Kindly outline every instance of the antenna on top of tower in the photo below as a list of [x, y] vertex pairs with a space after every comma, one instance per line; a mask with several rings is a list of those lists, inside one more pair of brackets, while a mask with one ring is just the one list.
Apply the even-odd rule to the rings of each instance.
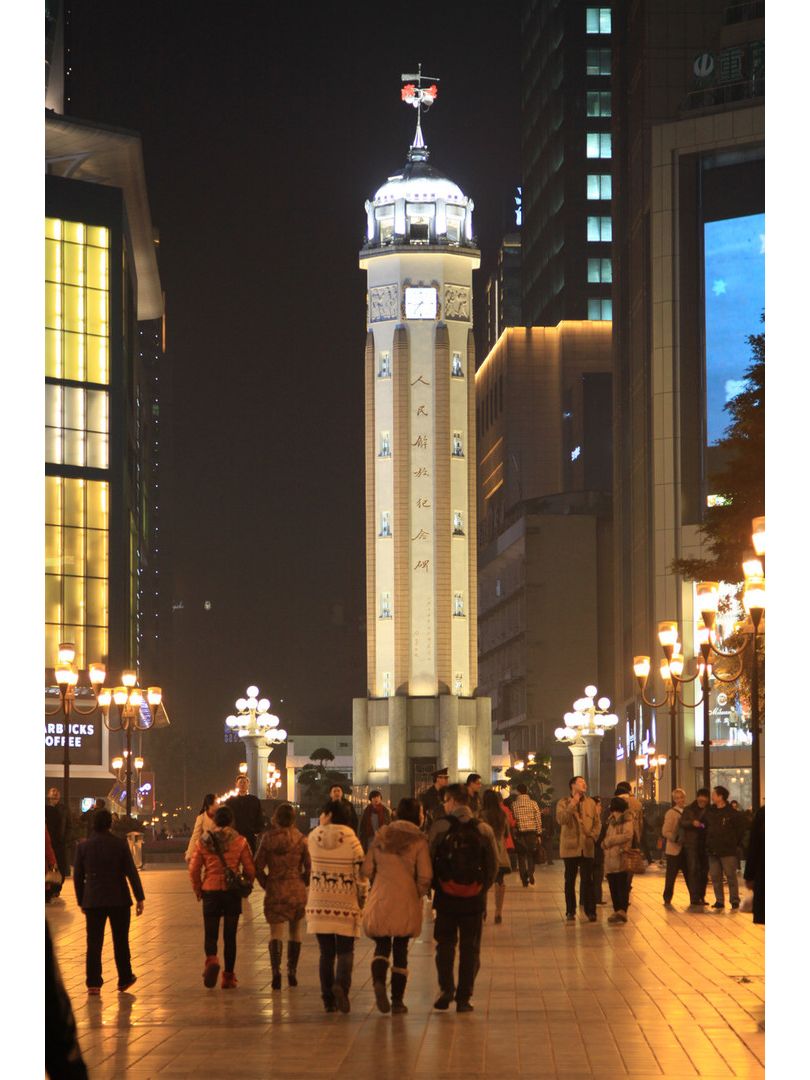
[[421, 62], [418, 66], [418, 72], [414, 74], [402, 74], [401, 79], [404, 84], [401, 90], [401, 100], [417, 109], [417, 122], [414, 140], [409, 152], [409, 160], [427, 159], [427, 148], [422, 134], [421, 123], [421, 115], [423, 107], [426, 111], [433, 103], [438, 95], [438, 77], [430, 77], [422, 74]]

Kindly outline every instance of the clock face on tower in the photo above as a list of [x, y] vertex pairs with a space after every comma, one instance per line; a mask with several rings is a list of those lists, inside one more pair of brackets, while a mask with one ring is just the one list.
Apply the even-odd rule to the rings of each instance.
[[437, 290], [433, 287], [405, 287], [405, 319], [436, 319], [438, 307], [437, 298]]

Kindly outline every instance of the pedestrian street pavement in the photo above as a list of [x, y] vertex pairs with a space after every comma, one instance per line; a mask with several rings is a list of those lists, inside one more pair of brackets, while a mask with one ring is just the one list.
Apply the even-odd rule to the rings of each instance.
[[410, 949], [407, 1016], [382, 1015], [375, 1009], [370, 977], [371, 941], [357, 941], [350, 1015], [324, 1014], [319, 994], [316, 940], [305, 937], [296, 989], [271, 990], [266, 927], [258, 888], [249, 899], [250, 911], [239, 923], [236, 991], [205, 990], [201, 977], [203, 965], [202, 915], [183, 867], [148, 867], [141, 873], [147, 898], [144, 916], [133, 919], [130, 939], [137, 982], [129, 993], [118, 994], [108, 927], [103, 957], [105, 984], [100, 997], [87, 998], [84, 982], [84, 923], [68, 880], [60, 902], [45, 907], [58, 961], [75, 1012], [81, 1047], [91, 1080], [185, 1076], [251, 1078], [384, 1080], [433, 1077], [528, 1076], [552, 1080], [638, 1080], [764, 1076], [764, 929], [739, 912], [687, 913], [688, 897], [680, 878], [671, 910], [662, 905], [663, 872], [655, 868], [635, 878], [627, 926], [607, 924], [610, 906], [599, 907], [598, 923], [564, 921], [562, 863], [537, 868], [535, 887], [523, 888], [515, 875], [509, 875], [503, 924], [485, 923], [473, 1013], [437, 1012], [431, 1008], [437, 992], [430, 917]]

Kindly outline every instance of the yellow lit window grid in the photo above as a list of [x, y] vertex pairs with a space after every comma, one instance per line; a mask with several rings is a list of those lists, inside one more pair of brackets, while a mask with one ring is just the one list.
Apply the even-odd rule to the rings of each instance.
[[109, 229], [46, 217], [45, 256], [45, 355], [47, 376], [83, 382], [107, 384], [109, 379]]
[[45, 620], [47, 661], [52, 664], [60, 641], [69, 640], [76, 644], [77, 660], [81, 667], [104, 658], [108, 653], [109, 601], [109, 484], [104, 481], [45, 476], [46, 500]]
[[63, 464], [90, 468], [107, 469], [109, 465], [109, 397], [107, 391], [64, 386], [46, 382], [45, 392], [46, 418], [46, 462], [50, 464]]

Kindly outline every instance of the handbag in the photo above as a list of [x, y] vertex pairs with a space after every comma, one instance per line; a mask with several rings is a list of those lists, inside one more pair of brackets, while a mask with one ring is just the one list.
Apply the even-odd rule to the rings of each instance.
[[61, 874], [57, 867], [53, 867], [45, 871], [45, 883], [48, 884], [57, 885], [61, 884], [63, 879]]
[[622, 851], [621, 856], [621, 866], [622, 872], [637, 873], [644, 873], [646, 869], [646, 864], [640, 850], [636, 848], [629, 848]]
[[228, 866], [219, 845], [219, 841], [214, 831], [209, 832], [210, 839], [215, 851], [223, 865], [226, 891], [238, 893], [241, 897], [245, 898], [249, 896], [253, 889], [253, 884], [243, 871], [236, 871]]

